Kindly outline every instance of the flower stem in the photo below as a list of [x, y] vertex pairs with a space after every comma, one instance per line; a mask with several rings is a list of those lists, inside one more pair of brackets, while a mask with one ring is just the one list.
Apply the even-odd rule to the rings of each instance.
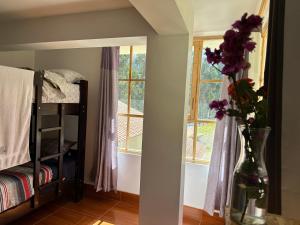
[[212, 65], [216, 70], [222, 74], [224, 73], [218, 68], [214, 65]]
[[248, 207], [249, 201], [247, 191], [246, 192], [246, 198], [244, 207], [240, 221], [242, 224], [243, 222], [245, 217], [246, 211]]
[[243, 134], [245, 138], [246, 141], [245, 146], [248, 150], [249, 143], [250, 145], [250, 141], [249, 126], [247, 120], [247, 113], [245, 112], [244, 111], [241, 101], [239, 91], [237, 82], [234, 74], [233, 74], [229, 76], [232, 80], [236, 91], [237, 93], [236, 103], [238, 108], [240, 109], [242, 116], [241, 114], [241, 119], [244, 125], [245, 125], [245, 129]]

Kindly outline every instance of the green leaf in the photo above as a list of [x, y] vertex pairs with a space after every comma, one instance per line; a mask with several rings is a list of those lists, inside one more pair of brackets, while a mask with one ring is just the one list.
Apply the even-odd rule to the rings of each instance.
[[241, 113], [237, 110], [233, 109], [227, 109], [227, 112], [229, 116], [234, 117], [241, 117]]

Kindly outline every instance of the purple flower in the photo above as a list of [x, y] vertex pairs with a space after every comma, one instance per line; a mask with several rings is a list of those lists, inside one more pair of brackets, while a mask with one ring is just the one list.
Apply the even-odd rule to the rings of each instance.
[[205, 51], [207, 58], [207, 62], [213, 65], [221, 62], [224, 66], [221, 72], [225, 75], [232, 75], [249, 68], [249, 65], [245, 59], [245, 50], [250, 52], [254, 50], [256, 45], [250, 37], [252, 31], [259, 28], [262, 24], [262, 20], [261, 16], [251, 15], [247, 18], [247, 13], [245, 13], [240, 20], [236, 21], [232, 26], [232, 29], [227, 30], [224, 35], [224, 41], [219, 47], [219, 49], [212, 51], [208, 47]]
[[218, 101], [216, 100], [212, 101], [209, 105], [209, 107], [212, 111], [212, 109], [218, 109], [219, 105]]
[[221, 50], [219, 50], [215, 49], [213, 53], [210, 48], [206, 48], [205, 50], [205, 54], [207, 57], [207, 62], [211, 64], [216, 64], [220, 63], [222, 58], [221, 55]]
[[213, 100], [209, 105], [210, 109], [220, 110], [224, 110], [225, 109], [224, 107], [228, 105], [228, 101], [225, 99], [221, 100]]
[[247, 18], [248, 13], [246, 13], [242, 16], [241, 20], [236, 21], [233, 25], [232, 23], [232, 27], [238, 30], [243, 33], [250, 33], [256, 29], [258, 29], [262, 24], [262, 18], [259, 16], [255, 15], [251, 15]]
[[223, 108], [228, 105], [228, 103], [227, 99], [223, 99], [223, 100], [219, 102], [219, 105]]
[[254, 42], [248, 41], [250, 42], [248, 42], [244, 44], [244, 48], [250, 52], [254, 50], [256, 45], [256, 43]]
[[226, 116], [226, 111], [225, 106], [229, 105], [228, 104], [228, 101], [225, 99], [221, 100], [215, 100], [210, 103], [209, 106], [211, 110], [216, 110], [216, 113], [215, 118], [219, 119], [220, 121], [224, 116], [225, 114]]
[[224, 116], [224, 115], [227, 113], [221, 110], [219, 111], [217, 111], [215, 117], [216, 118], [219, 120], [222, 120]]

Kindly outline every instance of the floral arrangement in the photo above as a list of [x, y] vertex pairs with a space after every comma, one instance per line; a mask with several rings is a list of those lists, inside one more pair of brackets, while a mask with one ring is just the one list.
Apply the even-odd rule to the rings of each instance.
[[[256, 199], [256, 207], [262, 208], [265, 207], [267, 186], [265, 178], [260, 177], [259, 172], [259, 163], [255, 151], [257, 146], [262, 143], [258, 140], [254, 130], [267, 127], [267, 108], [266, 91], [264, 87], [260, 87], [258, 90], [254, 90], [254, 83], [252, 79], [246, 78], [241, 78], [237, 79], [237, 76], [242, 77], [243, 72], [249, 69], [250, 65], [247, 59], [246, 55], [255, 49], [256, 44], [251, 37], [251, 33], [260, 29], [262, 25], [262, 17], [255, 15], [248, 16], [246, 12], [241, 19], [232, 24], [232, 28], [226, 31], [224, 35], [224, 41], [220, 44], [219, 49], [214, 49], [206, 48], [205, 53], [207, 57], [207, 62], [224, 75], [227, 76], [230, 82], [228, 89], [229, 100], [225, 99], [212, 101], [209, 105], [210, 109], [216, 111], [215, 117], [221, 121], [225, 116], [235, 117], [239, 124], [244, 126], [242, 133], [245, 139], [246, 160], [242, 165], [241, 170], [237, 172], [238, 185], [245, 193], [245, 203], [241, 213], [240, 223], [243, 224], [246, 212], [250, 199]], [[222, 70], [215, 65], [222, 64]]]
[[[216, 111], [216, 118], [220, 120], [226, 115], [228, 116], [235, 117], [240, 124], [244, 124], [246, 127], [244, 136], [249, 139], [247, 132], [252, 128], [265, 128], [267, 125], [267, 112], [266, 91], [264, 87], [254, 90], [254, 82], [248, 78], [237, 79], [236, 76], [244, 71], [249, 69], [250, 65], [246, 58], [246, 53], [255, 50], [256, 44], [251, 37], [251, 33], [260, 29], [262, 25], [262, 19], [260, 16], [254, 15], [247, 16], [246, 12], [241, 19], [232, 24], [232, 28], [226, 31], [224, 37], [224, 41], [220, 44], [219, 49], [214, 49], [214, 52], [209, 48], [204, 49], [207, 57], [207, 62], [224, 75], [227, 76], [231, 83], [228, 88], [228, 94], [230, 97], [229, 103], [226, 99], [212, 101], [209, 106], [211, 109]], [[221, 70], [215, 66], [220, 63], [224, 66]]]

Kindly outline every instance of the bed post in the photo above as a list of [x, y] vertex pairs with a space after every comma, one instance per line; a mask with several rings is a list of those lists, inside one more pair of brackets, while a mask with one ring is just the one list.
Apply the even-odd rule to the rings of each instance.
[[35, 72], [34, 76], [35, 98], [34, 111], [33, 109], [34, 119], [34, 135], [33, 156], [33, 168], [34, 174], [33, 181], [34, 191], [35, 193], [33, 198], [32, 199], [32, 207], [35, 207], [34, 208], [38, 206], [40, 202], [39, 185], [40, 161], [41, 145], [41, 132], [39, 132], [41, 128], [42, 124], [40, 112], [41, 108], [42, 100], [42, 95], [43, 79], [44, 73], [41, 71], [37, 71], [39, 72]]
[[87, 111], [87, 106], [88, 86], [88, 82], [84, 80], [80, 80], [80, 101], [79, 105], [78, 132], [78, 141], [77, 139], [78, 147], [77, 162], [75, 184], [75, 199], [73, 200], [77, 201], [81, 200], [83, 196], [84, 186], [84, 174], [85, 152], [86, 131]]

